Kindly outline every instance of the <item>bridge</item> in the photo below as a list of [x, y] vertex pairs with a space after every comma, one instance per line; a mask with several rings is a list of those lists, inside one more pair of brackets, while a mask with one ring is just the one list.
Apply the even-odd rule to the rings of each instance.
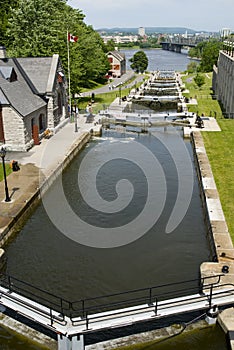
[[171, 317], [186, 314], [197, 311], [204, 311], [211, 315], [220, 307], [227, 307], [234, 303], [234, 284], [221, 282], [221, 278], [225, 274], [221, 274], [204, 278], [173, 283], [134, 290], [71, 302], [58, 297], [8, 275], [3, 275], [0, 282], [0, 305], [8, 310], [13, 310], [35, 328], [37, 326], [41, 333], [43, 328], [53, 332], [56, 335], [58, 343], [58, 350], [85, 350], [85, 337], [90, 334], [98, 334], [98, 332], [108, 330], [119, 331], [124, 328], [138, 324], [142, 324]]
[[184, 37], [179, 36], [177, 37], [172, 38], [174, 39], [169, 39], [160, 43], [162, 45], [162, 49], [165, 50], [173, 51], [179, 53], [181, 53], [181, 49], [184, 47], [196, 47], [199, 42], [204, 41], [204, 39], [193, 37], [186, 38]]

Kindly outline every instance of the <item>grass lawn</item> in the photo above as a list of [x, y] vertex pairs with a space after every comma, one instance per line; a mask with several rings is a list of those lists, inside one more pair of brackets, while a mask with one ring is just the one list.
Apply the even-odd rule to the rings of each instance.
[[[12, 170], [10, 166], [10, 164], [6, 163], [5, 162], [6, 174], [9, 175], [12, 171]], [[4, 177], [3, 172], [3, 168], [1, 163], [0, 166], [0, 181], [2, 181]]]
[[[117, 97], [119, 97], [119, 91], [117, 88], [115, 91], [99, 94], [95, 94], [95, 103], [93, 103], [92, 108], [94, 114], [98, 113], [99, 111], [104, 109], [108, 107], [114, 100]], [[87, 105], [90, 101], [90, 97], [83, 97], [79, 99], [79, 109], [81, 109], [81, 110], [85, 109]], [[127, 88], [123, 85], [121, 89], [121, 95], [122, 97], [129, 94], [132, 88]], [[132, 81], [135, 79], [133, 77], [132, 79], [128, 81], [125, 85], [127, 85]], [[140, 82], [136, 84], [136, 87], [138, 87], [143, 83], [141, 82]]]
[[212, 92], [211, 88], [212, 84], [212, 73], [205, 73], [205, 83], [200, 90], [198, 89], [192, 79], [194, 75], [183, 76], [183, 80], [188, 90], [189, 88], [189, 93], [184, 95], [191, 97], [196, 97], [198, 102], [198, 107], [190, 106], [189, 111], [197, 112], [201, 115], [202, 114], [209, 116], [216, 116], [218, 122], [221, 128], [222, 132], [202, 132], [207, 154], [209, 158], [213, 173], [227, 223], [232, 240], [234, 243], [234, 154], [233, 150], [234, 138], [234, 120], [224, 119], [222, 116], [222, 112], [218, 102], [211, 97]]
[[233, 242], [234, 242], [234, 154], [233, 150], [234, 138], [234, 120], [222, 119], [218, 119], [218, 122], [223, 132], [202, 132], [203, 137], [208, 156], [211, 164], [215, 180], [220, 197], [223, 209], [225, 216], [229, 229], [230, 234]]

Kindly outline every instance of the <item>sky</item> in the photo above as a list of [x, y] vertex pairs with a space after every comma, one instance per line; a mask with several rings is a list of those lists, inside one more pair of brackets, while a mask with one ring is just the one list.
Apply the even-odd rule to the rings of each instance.
[[234, 30], [234, 0], [68, 0], [68, 4], [73, 7], [81, 10], [85, 16], [85, 23], [93, 26], [94, 29], [105, 28], [123, 27], [127, 28], [150, 27], [184, 27], [200, 31], [218, 32], [223, 28], [229, 28]]

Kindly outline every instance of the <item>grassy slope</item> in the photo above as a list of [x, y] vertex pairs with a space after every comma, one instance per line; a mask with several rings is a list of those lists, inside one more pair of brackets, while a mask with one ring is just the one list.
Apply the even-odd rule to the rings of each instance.
[[192, 75], [183, 77], [183, 80], [189, 90], [189, 97], [197, 97], [198, 103], [198, 107], [191, 106], [189, 110], [197, 112], [198, 111], [200, 115], [203, 113], [208, 116], [216, 116], [218, 122], [221, 128], [222, 132], [202, 132], [202, 134], [205, 144], [206, 149], [211, 165], [225, 216], [233, 242], [234, 242], [234, 165], [234, 154], [233, 150], [234, 140], [234, 120], [224, 119], [218, 102], [212, 99], [211, 95], [212, 73], [204, 74], [206, 82], [200, 90], [196, 87], [193, 81], [191, 81]]

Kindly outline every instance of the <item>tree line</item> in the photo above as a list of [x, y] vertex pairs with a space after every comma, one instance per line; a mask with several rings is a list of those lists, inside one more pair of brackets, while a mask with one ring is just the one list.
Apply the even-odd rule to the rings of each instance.
[[9, 57], [41, 57], [51, 56], [56, 53], [60, 56], [64, 68], [66, 72], [68, 71], [67, 48], [68, 43], [67, 38], [67, 32], [78, 37], [78, 41], [74, 43], [69, 43], [70, 62], [71, 92], [78, 92], [81, 87], [90, 87], [93, 81], [97, 82], [101, 81], [110, 67], [106, 54], [113, 45], [105, 45], [99, 34], [94, 30], [92, 26], [86, 25], [84, 21], [85, 17], [81, 10], [73, 8], [67, 4], [67, 0], [4, 0], [0, 9], [0, 44], [5, 46]]
[[[74, 93], [79, 91], [83, 87], [87, 88], [91, 87], [93, 82], [104, 82], [103, 78], [110, 67], [106, 53], [110, 51], [114, 50], [115, 44], [111, 39], [106, 45], [99, 34], [90, 26], [86, 25], [84, 21], [85, 17], [81, 10], [73, 8], [67, 4], [67, 0], [5, 0], [1, 2], [0, 13], [0, 44], [6, 46], [9, 57], [29, 57], [50, 56], [56, 53], [60, 56], [64, 68], [66, 72], [68, 71], [67, 48], [67, 31], [78, 37], [78, 41], [74, 43], [69, 43], [70, 61], [71, 92]], [[222, 47], [222, 42], [213, 39], [212, 41], [199, 43], [196, 48], [191, 48], [188, 55], [200, 59], [200, 64], [192, 63], [188, 66], [188, 70], [205, 72], [212, 71], [213, 65], [217, 62], [219, 51]], [[139, 53], [131, 59], [131, 68], [137, 72], [142, 72], [146, 70], [148, 65], [148, 60], [145, 54]], [[155, 45], [155, 40], [150, 44]]]

